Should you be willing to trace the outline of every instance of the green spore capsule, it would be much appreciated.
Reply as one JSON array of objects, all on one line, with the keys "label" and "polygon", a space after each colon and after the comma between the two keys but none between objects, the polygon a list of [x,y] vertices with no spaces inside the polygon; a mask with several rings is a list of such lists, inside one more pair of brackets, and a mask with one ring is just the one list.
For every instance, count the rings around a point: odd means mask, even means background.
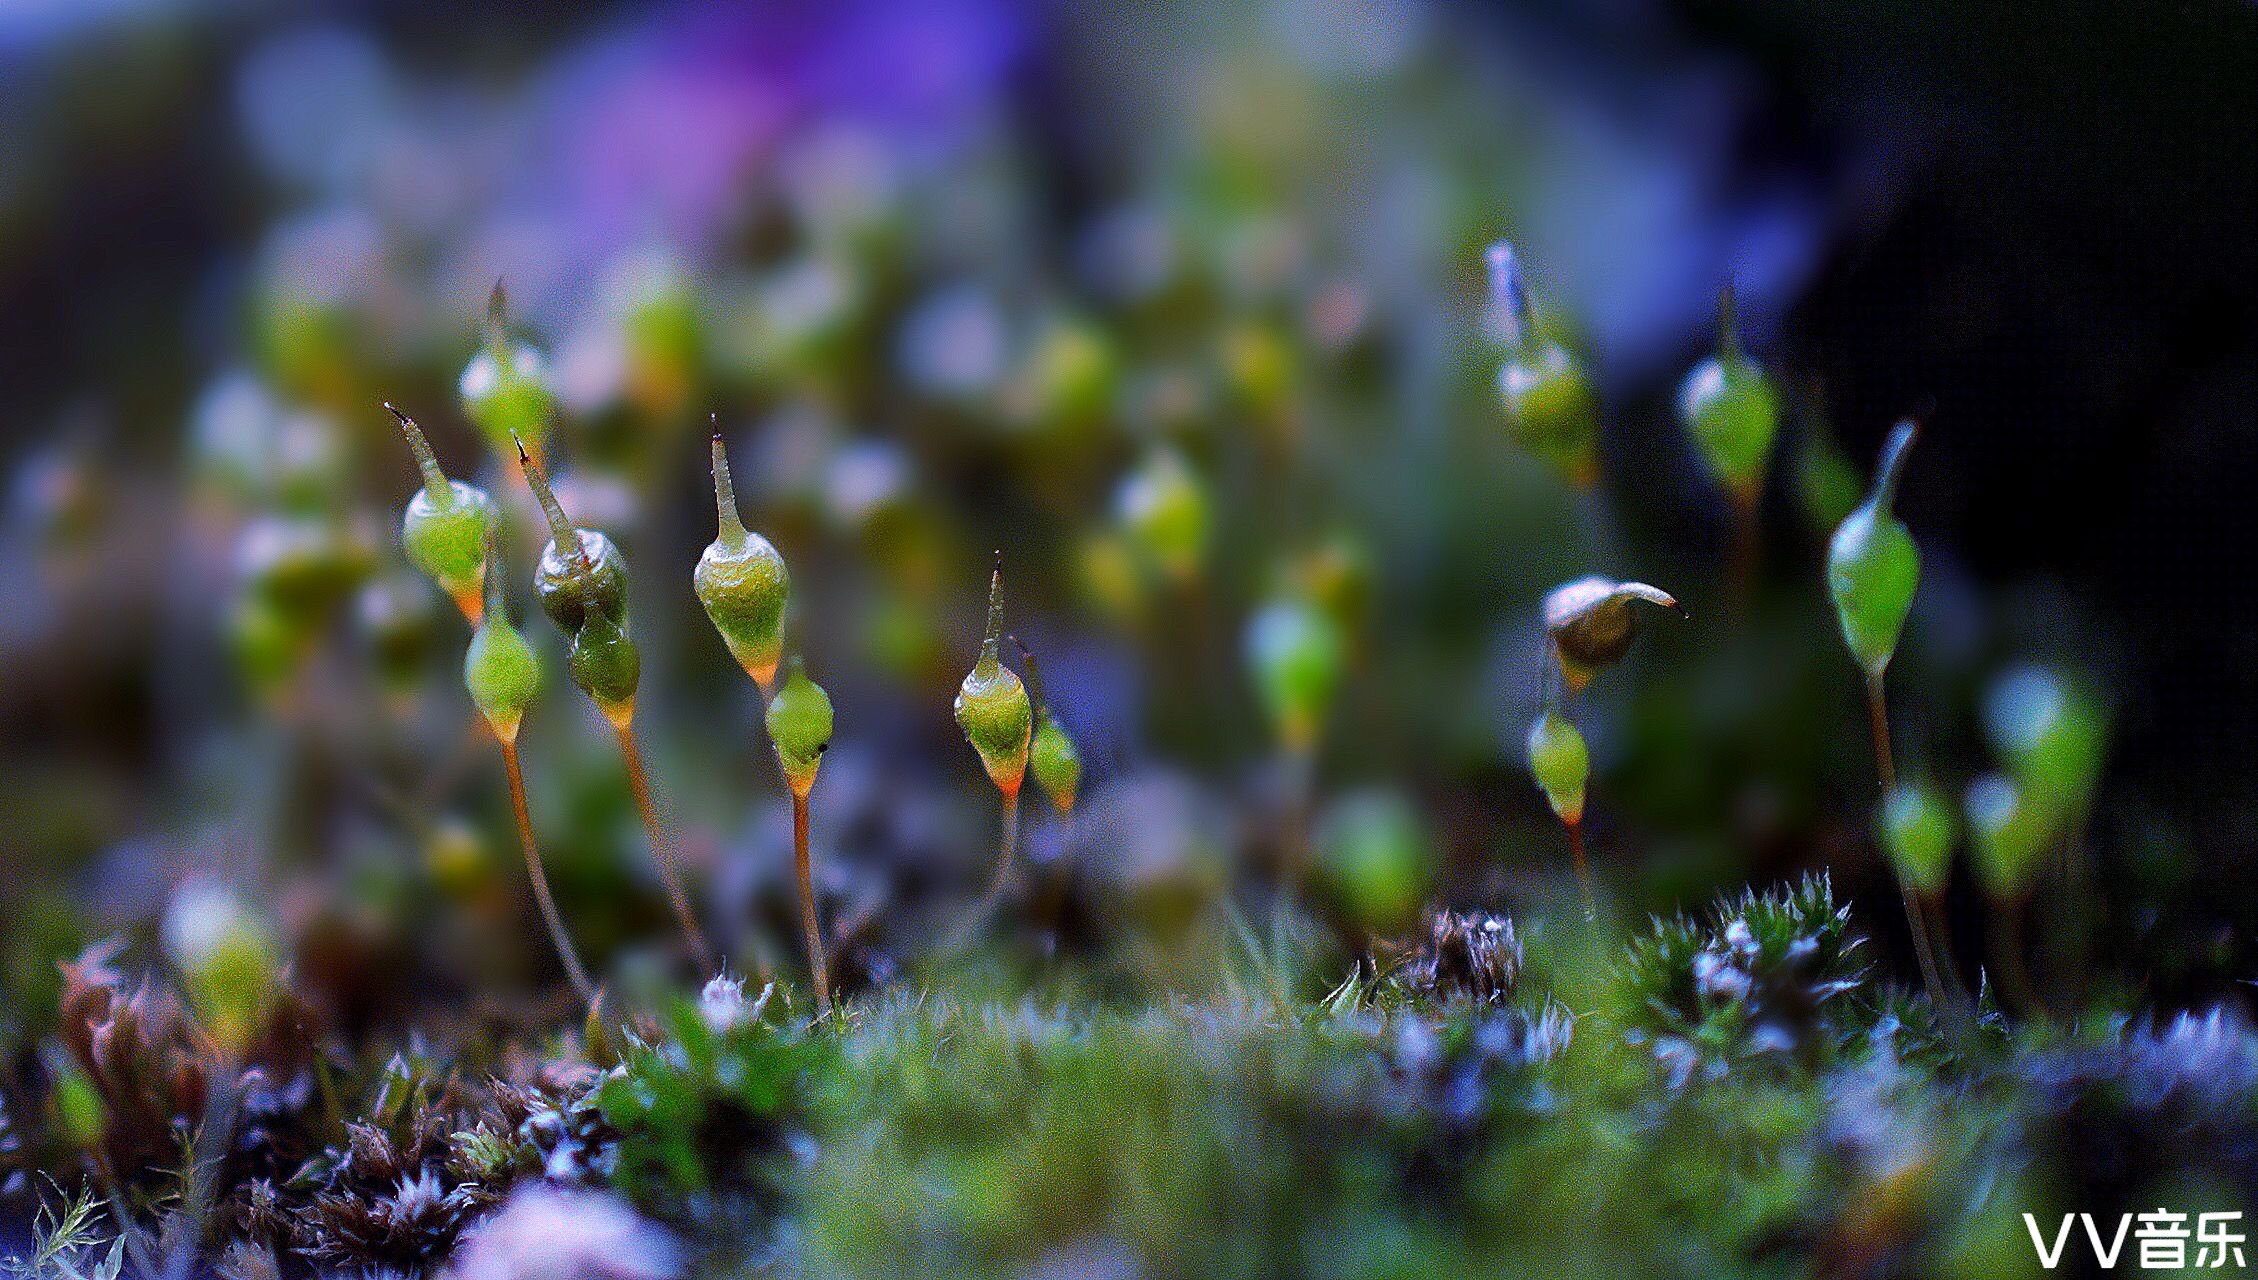
[{"label": "green spore capsule", "polygon": [[1877,817],[1877,836],[1902,881],[1920,895],[1933,897],[1943,891],[1949,879],[1952,854],[1957,835],[1957,819],[1948,801],[1933,787],[1918,781],[1903,781],[1885,796]]},{"label": "green spore capsule", "polygon": [[463,669],[466,690],[499,739],[506,743],[514,742],[525,711],[538,696],[541,680],[540,664],[530,644],[509,618],[499,569],[499,552],[494,552],[497,571],[489,574],[482,616],[466,650]]},{"label": "green spore capsule", "polygon": [[705,548],[693,573],[693,589],[733,657],[766,694],[771,690],[782,649],[782,623],[791,585],[785,561],[768,539],[746,529],[738,513],[724,444],[718,431],[711,440],[712,471],[719,525],[719,535]]},{"label": "green spore capsule", "polygon": [[592,610],[573,639],[568,653],[568,672],[575,685],[591,698],[616,728],[624,729],[632,720],[640,675],[640,652],[622,624],[610,615]]},{"label": "green spore capsule", "polygon": [[522,442],[536,454],[542,450],[554,408],[543,356],[532,346],[509,339],[507,328],[507,301],[504,286],[498,281],[490,297],[484,346],[464,368],[457,391],[465,414],[478,426],[496,452],[506,458],[515,443]]},{"label": "green spore capsule", "polygon": [[1976,877],[1989,896],[1998,901],[2017,901],[2028,892],[2041,865],[2050,836],[2042,814],[2028,800],[2020,787],[2006,776],[1992,772],[1976,779],[1965,792],[1963,807],[1971,839],[1972,864]]},{"label": "green spore capsule", "polygon": [[987,627],[977,661],[962,683],[954,705],[954,714],[969,743],[974,747],[994,784],[1008,797],[1016,797],[1027,768],[1032,729],[1031,703],[1021,679],[1000,662],[1002,603],[999,553],[992,579]]},{"label": "green spore capsule", "polygon": [[1353,920],[1371,933],[1397,934],[1416,923],[1428,892],[1435,857],[1433,840],[1409,800],[1394,791],[1369,791],[1346,795],[1332,804],[1321,819],[1315,841],[1320,882]]},{"label": "green spore capsule", "polygon": [[1249,620],[1245,639],[1246,657],[1258,694],[1282,746],[1298,755],[1314,750],[1334,700],[1345,666],[1346,646],[1339,624],[1323,609],[1297,594],[1270,601]]},{"label": "green spore capsule", "polygon": [[1560,821],[1572,827],[1580,823],[1583,814],[1589,771],[1589,756],[1585,738],[1572,722],[1550,708],[1533,723],[1527,739],[1527,756],[1531,772]]},{"label": "green spore capsule", "polygon": [[830,743],[834,727],[834,710],[827,693],[807,676],[802,659],[795,654],[785,669],[785,678],[766,708],[766,727],[781,766],[794,794],[804,799],[813,787],[823,755]]},{"label": "green spore capsule", "polygon": [[521,466],[553,532],[536,565],[535,594],[546,616],[567,636],[577,636],[592,613],[605,615],[618,629],[625,631],[627,576],[625,560],[614,544],[600,531],[574,528],[566,517],[543,470],[521,443],[517,448]]},{"label": "green spore capsule", "polygon": [[1595,675],[1623,659],[1637,635],[1639,605],[1644,604],[1683,612],[1675,598],[1659,588],[1640,582],[1620,582],[1597,575],[1565,583],[1547,595],[1542,609],[1545,626],[1570,691],[1581,690]]},{"label": "green spore capsule", "polygon": [[1179,584],[1197,578],[1203,562],[1209,533],[1208,499],[1199,481],[1181,455],[1171,449],[1157,449],[1124,479],[1116,495],[1116,510],[1124,531],[1142,557]]},{"label": "green spore capsule", "polygon": [[1986,736],[2031,803],[2043,811],[2052,825],[2065,830],[2081,819],[2102,771],[2108,734],[2108,715],[2099,700],[2080,684],[2035,664],[2011,668],[1991,684],[1982,703]]},{"label": "green spore capsule", "polygon": [[1733,292],[1729,287],[1720,294],[1720,342],[1716,353],[1697,364],[1682,383],[1678,401],[1678,412],[1712,474],[1737,501],[1750,502],[1761,487],[1780,422],[1779,398],[1769,378],[1743,348],[1735,321]]},{"label": "green spore capsule", "polygon": [[1035,724],[1030,752],[1030,770],[1061,816],[1070,815],[1076,802],[1082,773],[1082,764],[1077,748],[1044,695],[1037,660],[1032,652],[1015,635],[1012,640],[1021,653],[1033,705]]},{"label": "green spore capsule", "polygon": [[267,1015],[279,986],[281,951],[267,923],[228,888],[212,882],[194,881],[177,890],[168,906],[162,926],[165,948],[182,974],[183,989],[201,1025],[230,1061],[238,1061]]},{"label": "green spore capsule", "polygon": [[479,620],[490,533],[499,525],[499,510],[490,495],[477,486],[447,478],[419,426],[407,415],[387,401],[383,407],[397,420],[425,481],[410,498],[402,521],[402,547],[410,562],[449,595],[474,627]]},{"label": "green spore capsule", "polygon": [[1589,488],[1598,475],[1598,395],[1580,361],[1566,347],[1540,333],[1516,251],[1509,242],[1491,244],[1484,257],[1489,273],[1493,321],[1507,351],[1496,378],[1500,406],[1508,433],[1518,445],[1559,471],[1573,486]]},{"label": "green spore capsule", "polygon": [[1885,444],[1873,486],[1865,501],[1838,526],[1829,543],[1828,580],[1843,636],[1853,656],[1872,681],[1880,679],[1892,658],[1919,583],[1920,554],[1905,526],[1890,509],[1917,427],[1912,421],[1899,422]]}]

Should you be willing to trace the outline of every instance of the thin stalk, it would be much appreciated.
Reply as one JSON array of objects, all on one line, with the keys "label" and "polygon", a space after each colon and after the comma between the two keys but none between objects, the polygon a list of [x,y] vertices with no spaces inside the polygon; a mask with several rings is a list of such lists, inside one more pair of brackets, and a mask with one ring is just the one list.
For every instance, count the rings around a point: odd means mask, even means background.
[{"label": "thin stalk", "polygon": [[718,972],[716,957],[696,920],[678,866],[675,850],[658,817],[641,752],[632,729],[632,715],[612,718],[628,774],[631,790],[669,901],[700,968],[707,973]]},{"label": "thin stalk", "polygon": [[1564,823],[1569,837],[1573,863],[1584,904],[1586,923],[1596,923],[1598,915],[1596,893],[1587,859],[1581,818]]},{"label": "thin stalk", "polygon": [[1289,744],[1285,752],[1285,828],[1282,834],[1280,877],[1287,894],[1298,898],[1302,891],[1308,863],[1316,761],[1314,742]]},{"label": "thin stalk", "polygon": [[1002,791],[1001,825],[997,864],[988,888],[969,913],[953,931],[941,948],[942,955],[952,955],[966,948],[979,928],[996,908],[1008,888],[1015,863],[1019,812],[1018,789]]},{"label": "thin stalk", "polygon": [[1745,489],[1734,491],[1730,498],[1732,529],[1727,565],[1728,599],[1733,616],[1737,619],[1745,617],[1752,601],[1760,549],[1760,485],[1752,485]]},{"label": "thin stalk", "polygon": [[1867,677],[1866,687],[1871,735],[1881,787],[1885,797],[1896,789],[1897,781],[1887,710],[1883,677],[1877,673]]},{"label": "thin stalk", "polygon": [[1991,933],[1991,954],[2004,993],[2025,1016],[2034,1016],[2050,1020],[2051,1012],[2032,984],[2023,956],[2024,943],[2021,917],[2025,906],[2021,900],[2003,901],[1993,903],[1996,928]]},{"label": "thin stalk", "polygon": [[810,819],[808,795],[794,788],[793,795],[793,828],[795,861],[802,921],[819,1015],[829,1014],[831,998],[827,961],[822,942],[812,881],[810,849]]},{"label": "thin stalk", "polygon": [[[1911,886],[1898,877],[1916,960],[1933,1005],[1948,1019],[1956,1038],[1968,1028],[1970,1016],[1956,965],[1951,957],[1949,943],[1941,931],[1932,939],[1927,912]],[[1884,799],[1897,788],[1897,775],[1888,720],[1884,679],[1881,673],[1869,673],[1866,684],[1869,725]],[[1954,976],[1948,986],[1944,974],[1948,971]]]},{"label": "thin stalk", "polygon": [[531,824],[519,753],[514,738],[500,740],[519,841],[537,905],[568,977],[585,1004],[593,1005],[597,998],[597,991],[579,957],[553,898]]}]

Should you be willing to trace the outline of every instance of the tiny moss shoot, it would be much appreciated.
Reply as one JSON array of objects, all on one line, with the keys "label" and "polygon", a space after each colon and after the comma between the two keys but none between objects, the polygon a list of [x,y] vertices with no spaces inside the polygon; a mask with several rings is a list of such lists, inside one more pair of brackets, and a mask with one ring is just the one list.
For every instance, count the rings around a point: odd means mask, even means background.
[{"label": "tiny moss shoot", "polygon": [[635,696],[641,674],[639,653],[628,633],[626,607],[627,573],[624,559],[604,534],[575,528],[566,517],[540,464],[518,443],[519,464],[550,525],[553,537],[544,549],[536,573],[536,592],[549,618],[569,637],[568,670],[574,681],[611,723],[620,747],[631,791],[667,896],[695,960],[704,973],[717,971],[716,957],[695,917],[672,841],[661,822],[634,728]]}]

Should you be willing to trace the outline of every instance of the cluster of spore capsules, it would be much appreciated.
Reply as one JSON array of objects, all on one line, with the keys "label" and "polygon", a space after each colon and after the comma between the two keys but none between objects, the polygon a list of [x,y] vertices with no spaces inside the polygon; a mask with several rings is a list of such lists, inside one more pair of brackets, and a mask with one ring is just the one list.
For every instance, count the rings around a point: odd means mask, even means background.
[{"label": "cluster of spore capsules", "polygon": [[[714,972],[718,959],[699,925],[670,837],[660,822],[633,724],[642,664],[627,615],[628,567],[619,547],[601,531],[574,526],[559,501],[538,455],[553,410],[537,349],[509,337],[505,294],[498,284],[489,307],[487,343],[462,374],[462,408],[498,448],[506,441],[550,528],[532,577],[535,600],[566,641],[570,679],[612,726],[659,874],[689,950],[703,971]],[[502,750],[519,839],[539,909],[570,981],[590,1003],[599,996],[550,892],[531,821],[517,745],[519,726],[541,690],[540,660],[508,614],[499,505],[486,490],[446,475],[415,420],[390,404],[425,481],[406,503],[401,538],[406,557],[454,601],[474,629],[464,657],[464,684]],[[809,800],[835,727],[831,698],[809,675],[802,654],[786,652],[791,573],[773,542],[743,524],[723,442],[717,430],[710,446],[718,532],[692,569],[692,587],[724,645],[765,699],[764,726],[792,802],[796,877],[805,944],[818,1010],[830,1009],[831,989],[811,868]],[[1027,681],[1003,664],[1001,553],[991,579],[987,631],[955,702],[956,719],[1003,799],[1001,837],[988,906],[1008,888],[1015,855],[1019,793],[1029,772],[1063,815],[1072,811],[1082,774],[1078,750],[1055,714],[1042,701],[1032,653],[1020,647]]]},{"label": "cluster of spore capsules", "polygon": [[[1890,432],[1869,492],[1832,533],[1825,576],[1846,645],[1864,675],[1881,794],[1877,834],[1898,875],[1921,973],[1949,1023],[1964,1026],[1972,1008],[1943,930],[1941,901],[1964,812],[1979,883],[2010,920],[2028,895],[2044,854],[2080,823],[2099,768],[2106,718],[2089,695],[2036,668],[2007,678],[1986,711],[2005,768],[1975,780],[1957,813],[1924,774],[1901,777],[1891,745],[1883,683],[1920,581],[1919,549],[1891,508],[1918,428],[1909,420]],[[627,615],[628,564],[602,531],[574,526],[549,483],[542,454],[555,408],[539,349],[510,335],[502,288],[495,288],[484,343],[460,377],[461,409],[499,453],[515,458],[551,532],[532,575],[536,602],[567,642],[569,678],[612,725],[658,872],[692,956],[710,973],[716,964],[653,799],[633,723],[642,666]],[[407,503],[401,538],[406,557],[455,602],[474,629],[464,660],[465,684],[503,752],[519,837],[536,899],[567,975],[589,1001],[598,995],[546,884],[517,753],[518,726],[540,690],[540,661],[508,615],[500,505],[479,487],[446,475],[414,420],[392,406],[425,482]],[[809,799],[834,728],[833,704],[789,643],[791,574],[775,544],[743,523],[719,433],[710,452],[718,531],[692,570],[692,587],[725,647],[765,700],[764,726],[792,802],[796,877],[804,941],[819,1011],[830,1008],[831,988],[810,866]],[[1647,614],[1683,611],[1675,595],[1647,583],[1590,575],[1562,584],[1542,602],[1547,649],[1541,710],[1526,735],[1529,770],[1567,833],[1587,917],[1597,919],[1599,898],[1584,849],[1591,752],[1572,715],[1575,696],[1626,656]],[[967,927],[984,920],[1012,883],[1022,785],[1030,773],[1063,816],[1074,808],[1083,769],[1075,743],[1044,699],[1034,655],[1013,637],[1021,672],[1005,664],[1002,556],[998,552],[978,654],[955,697],[954,717],[1001,799],[993,879]],[[1295,828],[1282,843],[1281,879],[1291,890],[1302,876],[1302,817],[1326,720],[1342,680],[1349,646],[1320,555],[1252,612],[1244,634],[1248,671],[1280,752]],[[1600,396],[1583,362],[1537,314],[1515,249],[1501,242],[1488,250],[1491,330],[1501,347],[1496,396],[1509,437],[1579,491],[1594,493],[1600,479]],[[1727,592],[1738,609],[1749,589],[1759,503],[1783,414],[1775,383],[1742,343],[1729,288],[1722,295],[1718,349],[1688,372],[1676,401],[1678,417],[1734,517]],[[1208,534],[1204,498],[1181,458],[1162,450],[1126,479],[1117,501],[1125,524],[1161,563],[1194,567]],[[2005,982],[2028,988],[2014,957],[2000,958]]]},{"label": "cluster of spore capsules", "polygon": [[[1987,731],[2006,768],[1980,776],[1967,787],[1959,815],[1927,776],[1900,773],[1891,740],[1883,679],[1899,645],[1920,580],[1920,551],[1893,506],[1919,427],[1908,418],[1888,433],[1869,490],[1829,537],[1824,576],[1845,645],[1862,673],[1881,796],[1875,829],[1903,890],[1911,939],[1925,984],[1949,1031],[1966,1033],[1974,1007],[1950,949],[1942,905],[1963,815],[1971,836],[1972,868],[2002,927],[1993,930],[1995,970],[2026,1012],[2045,1008],[2022,971],[2018,924],[2048,851],[2075,837],[2099,778],[2108,717],[2092,693],[2039,667],[2018,667],[1996,682],[1983,710]],[[1585,861],[1583,827],[1591,762],[1587,742],[1567,713],[1570,698],[1628,652],[1647,607],[1679,610],[1675,597],[1652,585],[1591,575],[1558,587],[1544,600],[1543,621],[1549,640],[1543,707],[1527,736],[1528,767],[1568,833],[1588,916],[1597,916],[1597,900]],[[1581,360],[1540,322],[1514,246],[1500,242],[1487,250],[1493,324],[1504,353],[1497,375],[1498,401],[1511,438],[1579,490],[1592,491],[1599,476],[1599,396]],[[1676,415],[1734,516],[1734,547],[1728,564],[1729,594],[1740,608],[1750,587],[1759,502],[1783,415],[1781,393],[1741,340],[1730,286],[1721,295],[1717,349],[1687,372],[1676,399]]]}]

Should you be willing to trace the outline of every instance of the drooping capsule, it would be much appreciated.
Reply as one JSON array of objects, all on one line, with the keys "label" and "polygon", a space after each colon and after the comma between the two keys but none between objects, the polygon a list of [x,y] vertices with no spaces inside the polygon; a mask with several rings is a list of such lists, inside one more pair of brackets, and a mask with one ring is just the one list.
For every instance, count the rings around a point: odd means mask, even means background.
[{"label": "drooping capsule", "polygon": [[1720,294],[1718,350],[1691,369],[1679,390],[1678,412],[1709,470],[1737,501],[1751,502],[1761,488],[1780,423],[1779,397],[1770,379],[1744,349],[1736,323],[1733,292],[1729,286]]},{"label": "drooping capsule", "polygon": [[1873,486],[1865,501],[1838,526],[1829,543],[1828,583],[1846,645],[1871,681],[1880,679],[1893,656],[1920,579],[1920,553],[1903,523],[1892,513],[1891,504],[1918,427],[1912,421],[1899,422],[1885,444]]},{"label": "drooping capsule", "polygon": [[1556,710],[1548,709],[1533,724],[1527,739],[1527,759],[1533,776],[1562,822],[1573,827],[1581,822],[1589,773],[1589,755],[1585,739],[1575,725]]},{"label": "drooping capsule", "polygon": [[528,641],[511,621],[506,604],[497,551],[493,552],[496,570],[488,575],[482,616],[465,652],[463,671],[466,690],[498,738],[506,743],[514,741],[526,710],[538,695],[541,681],[540,663]]},{"label": "drooping capsule", "polygon": [[402,547],[410,562],[446,592],[474,627],[479,620],[490,533],[499,525],[499,509],[483,488],[446,477],[422,431],[409,416],[388,402],[383,406],[398,422],[425,482],[409,499],[402,521]]},{"label": "drooping capsule", "polygon": [[503,285],[498,281],[490,295],[484,345],[465,367],[459,379],[458,392],[465,415],[479,427],[496,453],[506,459],[519,442],[537,454],[542,451],[555,406],[543,355],[533,346],[510,339],[507,326],[507,296]]},{"label": "drooping capsule", "polygon": [[1539,329],[1518,256],[1512,244],[1500,240],[1486,251],[1493,321],[1506,351],[1496,377],[1500,407],[1509,434],[1521,447],[1558,470],[1566,480],[1579,487],[1589,487],[1598,477],[1598,394],[1579,360],[1562,344],[1544,335]]},{"label": "drooping capsule", "polygon": [[1030,751],[1030,771],[1062,817],[1070,814],[1077,800],[1083,765],[1078,750],[1044,694],[1037,661],[1033,653],[1014,635],[1013,639],[1022,656],[1026,684],[1030,692],[1035,723]]},{"label": "drooping capsule", "polygon": [[1877,835],[1900,879],[1917,893],[1929,897],[1942,892],[1949,878],[1952,854],[1957,835],[1957,821],[1949,802],[1933,787],[1919,780],[1901,782],[1884,797],[1877,819]]},{"label": "drooping capsule", "polygon": [[1000,556],[992,577],[988,619],[978,659],[962,683],[953,708],[956,719],[995,785],[1008,796],[1016,796],[1025,776],[1032,734],[1031,702],[1020,678],[1000,662],[1002,607]]},{"label": "drooping capsule", "polygon": [[1281,744],[1292,753],[1305,753],[1314,749],[1330,712],[1345,666],[1346,646],[1339,625],[1329,613],[1297,593],[1271,600],[1250,619],[1245,635],[1246,659],[1261,701]]},{"label": "drooping capsule", "polygon": [[785,678],[767,707],[765,725],[789,785],[797,796],[805,798],[811,790],[834,730],[834,711],[827,693],[807,676],[802,659],[795,654],[786,668]]},{"label": "drooping capsule", "polygon": [[1172,581],[1183,583],[1196,579],[1203,564],[1209,532],[1208,497],[1188,463],[1173,449],[1157,449],[1120,483],[1114,505],[1124,531],[1140,555]]},{"label": "drooping capsule", "polygon": [[737,509],[724,443],[717,431],[711,442],[712,470],[719,524],[718,536],[704,550],[693,573],[694,591],[730,652],[766,694],[771,689],[782,650],[782,626],[791,583],[785,561],[768,539],[745,528]]},{"label": "drooping capsule", "polygon": [[1549,593],[1543,605],[1543,620],[1569,690],[1581,690],[1595,675],[1623,659],[1635,637],[1638,625],[1638,606],[1642,603],[1682,612],[1675,598],[1657,587],[1642,582],[1620,582],[1597,575],[1566,583]]}]

